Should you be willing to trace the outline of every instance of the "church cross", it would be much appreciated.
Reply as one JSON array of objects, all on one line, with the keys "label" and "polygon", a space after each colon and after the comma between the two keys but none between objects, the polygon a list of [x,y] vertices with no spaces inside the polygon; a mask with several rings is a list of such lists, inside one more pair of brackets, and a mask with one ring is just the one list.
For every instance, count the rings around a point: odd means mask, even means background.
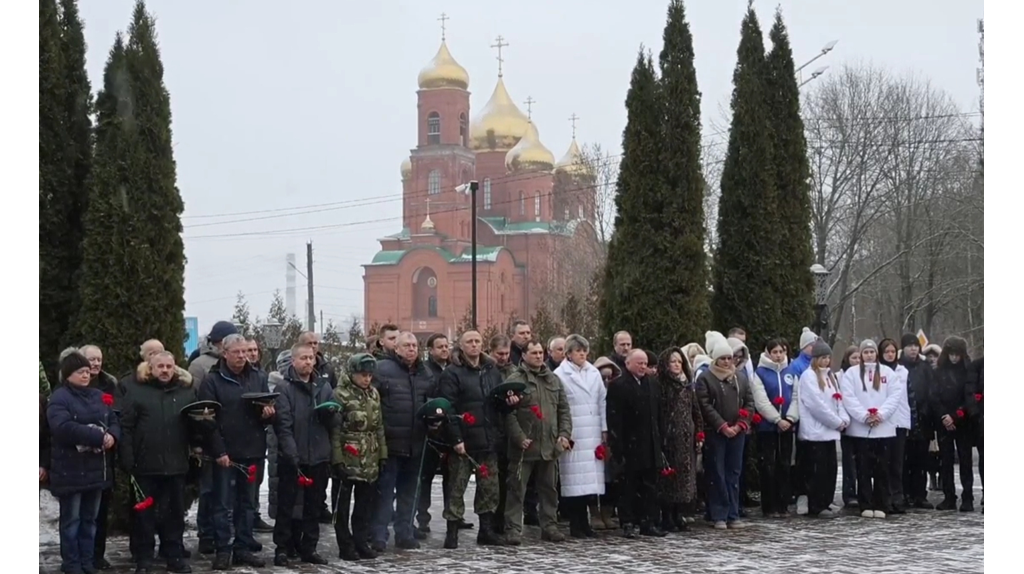
[{"label": "church cross", "polygon": [[580,118],[574,113],[570,116],[569,121],[571,122],[572,130],[572,139],[575,139],[576,131],[576,121]]},{"label": "church cross", "polygon": [[510,45],[505,42],[503,37],[500,34],[496,39],[496,44],[489,46],[497,49],[498,72],[498,76],[502,77],[503,73],[502,68],[503,61],[502,54],[502,48]]},{"label": "church cross", "polygon": [[441,23],[442,41],[445,41],[446,37],[446,22],[449,18],[446,13],[442,13],[438,19]]},{"label": "church cross", "polygon": [[531,96],[527,96],[529,97],[523,102],[527,107],[528,119],[532,120],[532,104],[537,102]]}]

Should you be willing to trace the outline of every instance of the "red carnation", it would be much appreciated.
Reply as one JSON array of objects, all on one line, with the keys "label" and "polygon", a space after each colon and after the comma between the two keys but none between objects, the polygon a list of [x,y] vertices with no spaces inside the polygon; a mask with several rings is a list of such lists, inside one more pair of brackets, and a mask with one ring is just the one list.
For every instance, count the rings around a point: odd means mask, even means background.
[{"label": "red carnation", "polygon": [[300,487],[307,487],[312,486],[314,482],[313,479],[300,474],[298,478],[298,483]]},{"label": "red carnation", "polygon": [[598,460],[605,460],[607,457],[607,447],[603,444],[601,444],[596,447],[595,452],[595,458]]},{"label": "red carnation", "polygon": [[965,413],[963,409],[957,409],[956,414],[958,418],[965,418]]},{"label": "red carnation", "polygon": [[490,474],[490,470],[486,464],[482,464],[478,466],[478,471],[480,478],[488,478]]},{"label": "red carnation", "polygon": [[535,415],[537,419],[543,419],[543,415],[539,406],[537,405],[531,405],[530,408],[531,412]]},{"label": "red carnation", "polygon": [[841,394],[837,392],[832,395],[832,398],[837,401],[842,400],[842,396]]},{"label": "red carnation", "polygon": [[878,409],[873,407],[868,409],[869,414],[874,415],[875,415],[878,413]]},{"label": "red carnation", "polygon": [[102,393],[102,399],[103,403],[108,407],[114,404],[115,400],[112,394],[106,393]]},{"label": "red carnation", "polygon": [[360,452],[356,446],[347,443],[344,447],[344,451],[349,454],[353,456],[359,456]]},{"label": "red carnation", "polygon": [[976,402],[981,402],[983,397],[983,395],[979,393],[976,393],[974,396]]},{"label": "red carnation", "polygon": [[472,426],[476,424],[476,420],[472,413],[467,412],[463,414],[462,413],[461,417],[463,421],[467,426]]},{"label": "red carnation", "polygon": [[741,408],[738,412],[738,416],[741,418],[745,418],[749,416],[750,414],[748,410]]},{"label": "red carnation", "polygon": [[672,476],[676,474],[676,470],[674,468],[670,467],[666,467],[661,470],[661,475],[664,477],[668,477]]},{"label": "red carnation", "polygon": [[146,497],[145,499],[135,504],[133,508],[137,511],[143,511],[151,507],[154,503],[154,499],[151,497]]},{"label": "red carnation", "polygon": [[785,401],[784,397],[778,396],[780,397],[775,397],[773,400],[773,404],[778,407],[783,405]]},{"label": "red carnation", "polygon": [[696,434],[696,441],[699,442],[704,442],[705,440],[705,433],[702,431],[698,431]]},{"label": "red carnation", "polygon": [[255,483],[257,479],[257,475],[254,473],[250,473],[252,474],[247,474],[247,483]]},{"label": "red carnation", "polygon": [[255,475],[256,474],[258,470],[256,465],[250,465],[247,469],[247,474],[251,475]]},{"label": "red carnation", "polygon": [[762,416],[760,414],[756,413],[755,413],[751,419],[753,424],[760,424],[763,420]]}]

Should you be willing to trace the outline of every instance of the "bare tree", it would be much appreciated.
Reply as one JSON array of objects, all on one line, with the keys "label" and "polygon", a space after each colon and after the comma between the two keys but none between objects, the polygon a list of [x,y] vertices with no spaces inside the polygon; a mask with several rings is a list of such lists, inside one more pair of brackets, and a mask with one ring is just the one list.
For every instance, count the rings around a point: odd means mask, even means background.
[{"label": "bare tree", "polygon": [[594,215],[593,224],[601,245],[606,248],[613,231],[615,215],[615,196],[619,165],[619,156],[607,153],[599,143],[584,144],[579,162],[584,169],[592,175],[592,191],[594,199]]}]

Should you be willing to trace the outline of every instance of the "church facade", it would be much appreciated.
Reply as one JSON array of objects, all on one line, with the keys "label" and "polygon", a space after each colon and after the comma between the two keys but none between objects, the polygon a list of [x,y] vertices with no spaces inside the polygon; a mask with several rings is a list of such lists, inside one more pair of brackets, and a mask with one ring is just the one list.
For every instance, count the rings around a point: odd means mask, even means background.
[{"label": "church facade", "polygon": [[452,56],[443,37],[436,55],[418,75],[417,142],[401,165],[403,229],[380,239],[380,250],[364,267],[365,325],[393,323],[422,337],[437,332],[456,337],[458,325],[470,311],[472,277],[472,209],[468,186],[461,192],[459,186],[477,179],[477,241],[478,321],[480,329],[505,324],[511,316],[528,317],[541,305],[544,291],[558,287],[555,252],[572,248],[580,242],[595,243],[595,177],[582,161],[575,134],[565,155],[557,163],[551,151],[542,144],[536,124],[513,103],[500,68],[502,40],[499,36],[499,75],[489,100],[475,116],[471,116],[468,73]]}]

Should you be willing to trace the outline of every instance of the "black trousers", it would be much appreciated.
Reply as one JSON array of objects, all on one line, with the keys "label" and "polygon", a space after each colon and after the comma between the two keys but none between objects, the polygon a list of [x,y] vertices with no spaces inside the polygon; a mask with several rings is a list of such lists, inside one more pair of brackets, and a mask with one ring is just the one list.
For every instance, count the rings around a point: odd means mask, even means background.
[{"label": "black trousers", "polygon": [[854,439],[856,443],[857,477],[858,486],[857,493],[859,508],[865,510],[890,511],[889,465],[891,438],[858,438]]},{"label": "black trousers", "polygon": [[965,501],[973,501],[973,449],[969,429],[959,427],[954,431],[949,431],[944,428],[939,431],[938,438],[941,462],[940,473],[944,498],[950,500],[956,500],[956,488],[953,470],[956,463],[955,457],[959,457],[959,468],[962,491],[961,497]]},{"label": "black trousers", "polygon": [[[307,556],[315,552],[319,539],[319,517],[324,504],[324,498],[326,494],[325,485],[329,476],[329,464],[325,462],[314,465],[294,465],[279,459],[278,464],[278,510],[274,526],[273,539],[278,554],[294,550],[301,556]],[[293,509],[300,488],[303,488],[302,518],[296,526],[288,510]],[[298,483],[300,469],[303,475],[313,480],[313,485],[306,487],[301,487]],[[297,540],[295,535],[302,535]]]},{"label": "black trousers", "polygon": [[656,491],[657,470],[651,469],[638,471],[627,471],[623,473],[618,503],[618,512],[620,523],[624,526],[628,524],[637,525],[653,524],[659,519],[660,513]]},{"label": "black trousers", "polygon": [[98,515],[96,519],[96,532],[94,552],[94,559],[97,561],[104,558],[106,546],[108,519],[108,514],[113,492],[112,488],[102,491]]},{"label": "black trousers", "polygon": [[976,428],[973,434],[974,444],[978,451],[979,459],[978,465],[980,477],[982,481],[982,487],[984,487],[984,457],[983,434],[983,422],[977,424],[981,428]]},{"label": "black trousers", "polygon": [[844,506],[849,506],[851,502],[856,501],[858,496],[857,481],[858,472],[856,458],[857,446],[857,442],[856,438],[843,434],[840,441],[840,445],[842,450],[842,495]]},{"label": "black trousers", "polygon": [[136,476],[136,480],[143,492],[154,500],[154,506],[142,511],[133,511],[137,516],[137,523],[139,530],[136,540],[139,564],[153,561],[155,557],[155,536],[159,536],[161,551],[166,559],[179,559],[184,557],[183,535],[185,528],[185,511],[184,504],[185,474],[160,476]]},{"label": "black trousers", "polygon": [[792,496],[791,473],[791,461],[793,454],[795,437],[793,432],[758,432],[756,444],[758,452],[758,461],[762,512],[766,515],[776,513],[786,513]]},{"label": "black trousers", "polygon": [[903,493],[905,501],[916,502],[927,500],[927,474],[930,463],[929,458],[929,439],[911,434],[907,438],[904,451],[903,484]]},{"label": "black trousers", "polygon": [[[331,481],[338,485],[338,494],[332,503],[335,509],[334,526],[336,539],[339,549],[348,546],[366,546],[369,540],[370,532],[370,521],[376,500],[376,483],[349,480],[336,476]],[[355,502],[350,514],[350,503],[354,495]]]},{"label": "black trousers", "polygon": [[802,473],[806,480],[808,503],[808,515],[813,516],[829,508],[834,500],[837,479],[838,465],[835,441],[800,441],[803,451],[803,456],[801,460],[803,466]]},{"label": "black trousers", "polygon": [[893,507],[901,507],[905,505],[904,477],[905,457],[905,450],[908,433],[908,429],[901,428],[897,428],[895,437],[891,439],[890,445],[889,476],[890,494],[891,498],[890,503]]},{"label": "black trousers", "polygon": [[254,494],[254,499],[255,515],[257,518],[261,516],[260,507],[260,487],[263,483],[265,477],[266,467],[266,457],[262,458],[256,463],[257,467],[257,471],[256,486]]},{"label": "black trousers", "polygon": [[442,491],[444,503],[447,507],[449,496],[448,465],[442,463],[440,453],[433,448],[428,447],[424,452],[423,473],[421,477],[420,490],[417,509],[417,524],[421,527],[429,525],[432,517],[429,511],[431,503],[432,487],[433,482],[439,469],[442,477]]},{"label": "black trousers", "polygon": [[[500,451],[497,456],[499,477],[499,496],[498,505],[494,515],[494,530],[499,533],[503,533],[505,528],[504,518],[508,491],[507,483],[509,470],[509,460],[506,449],[497,449]],[[447,487],[445,487],[446,507],[447,509]]]}]

